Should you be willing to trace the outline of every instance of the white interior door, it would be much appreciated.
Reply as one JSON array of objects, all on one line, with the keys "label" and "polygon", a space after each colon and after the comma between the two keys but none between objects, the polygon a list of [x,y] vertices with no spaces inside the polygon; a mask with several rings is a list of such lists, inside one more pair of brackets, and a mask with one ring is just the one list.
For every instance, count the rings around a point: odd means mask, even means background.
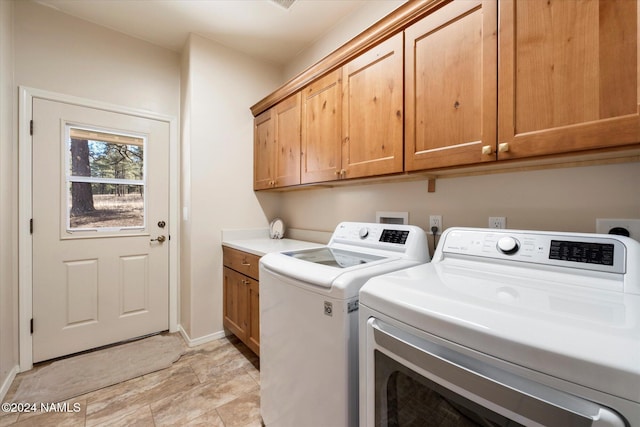
[{"label": "white interior door", "polygon": [[169,126],[168,122],[33,97],[32,195],[33,220],[33,361],[37,362],[168,329],[169,325]]}]

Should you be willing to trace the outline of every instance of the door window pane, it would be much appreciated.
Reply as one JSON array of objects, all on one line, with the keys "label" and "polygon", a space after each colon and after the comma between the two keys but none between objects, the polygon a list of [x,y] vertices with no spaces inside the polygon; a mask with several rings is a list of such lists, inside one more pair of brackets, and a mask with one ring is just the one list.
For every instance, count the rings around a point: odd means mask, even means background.
[{"label": "door window pane", "polygon": [[67,126],[67,219],[67,231],[143,228],[145,224],[145,191],[144,156],[145,138],[140,137]]}]

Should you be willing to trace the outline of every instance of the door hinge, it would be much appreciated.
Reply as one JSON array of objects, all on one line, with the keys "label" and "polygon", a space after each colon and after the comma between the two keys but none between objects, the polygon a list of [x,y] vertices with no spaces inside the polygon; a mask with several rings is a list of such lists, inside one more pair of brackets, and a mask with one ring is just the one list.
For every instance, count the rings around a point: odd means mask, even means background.
[{"label": "door hinge", "polygon": [[34,124],[33,120],[30,120],[30,134],[32,137],[34,128]]},{"label": "door hinge", "polygon": [[29,222],[30,235],[31,234],[33,234],[33,219],[31,218]]},{"label": "door hinge", "polygon": [[33,334],[34,330],[34,320],[32,317],[30,320],[30,333]]}]

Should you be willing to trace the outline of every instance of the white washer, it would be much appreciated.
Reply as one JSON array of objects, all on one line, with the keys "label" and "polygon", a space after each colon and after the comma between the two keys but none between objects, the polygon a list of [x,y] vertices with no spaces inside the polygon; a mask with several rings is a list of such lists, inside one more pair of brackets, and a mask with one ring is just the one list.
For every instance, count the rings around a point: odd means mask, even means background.
[{"label": "white washer", "polygon": [[[640,243],[621,236],[568,233],[454,228],[443,233],[431,263],[371,279],[360,291],[360,350],[360,426],[413,425],[468,426],[640,426]],[[445,413],[447,421],[433,419]]]},{"label": "white washer", "polygon": [[260,290],[261,352],[260,356],[261,412],[264,424],[269,427],[276,426],[306,427],[317,426],[327,427],[356,426],[358,417],[358,290],[369,278],[429,261],[426,233],[417,226],[344,222],[337,226],[328,245],[319,249],[267,254],[260,260]]}]

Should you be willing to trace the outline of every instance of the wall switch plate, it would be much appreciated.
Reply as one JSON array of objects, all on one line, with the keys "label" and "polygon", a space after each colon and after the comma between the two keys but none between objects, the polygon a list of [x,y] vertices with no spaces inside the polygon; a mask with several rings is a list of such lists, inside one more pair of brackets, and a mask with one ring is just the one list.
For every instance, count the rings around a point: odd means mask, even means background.
[{"label": "wall switch plate", "polygon": [[431,228],[433,227],[437,227],[437,231],[436,234],[441,234],[443,230],[443,226],[442,217],[441,215],[431,215],[429,218],[429,230],[427,230],[428,233],[432,233]]},{"label": "wall switch plate", "polygon": [[490,228],[499,229],[505,229],[506,227],[506,217],[489,217],[488,223],[488,227]]},{"label": "wall switch plate", "polygon": [[629,231],[630,237],[636,240],[640,241],[640,219],[611,219],[607,218],[605,219],[597,218],[596,221],[596,233],[603,234],[608,234],[610,230],[616,227],[624,228]]}]

